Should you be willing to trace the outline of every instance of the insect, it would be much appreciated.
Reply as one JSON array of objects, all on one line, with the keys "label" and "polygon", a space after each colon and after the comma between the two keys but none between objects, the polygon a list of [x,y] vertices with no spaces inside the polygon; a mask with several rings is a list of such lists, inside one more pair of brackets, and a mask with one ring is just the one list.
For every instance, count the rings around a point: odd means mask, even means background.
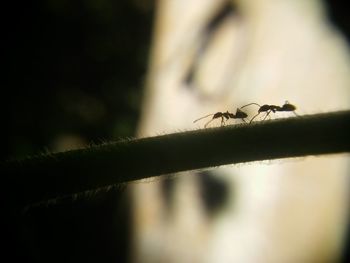
[{"label": "insect", "polygon": [[249,116],[244,112],[241,109],[237,108],[236,113],[231,113],[227,111],[225,112],[219,112],[212,114],[207,115],[193,121],[193,123],[194,123],[202,119],[206,118],[210,116],[213,116],[212,119],[207,122],[204,126],[206,128],[209,123],[216,119],[221,118],[221,126],[223,126],[227,120],[231,118],[234,119],[242,119],[245,123],[245,118]]},{"label": "insect", "polygon": [[291,105],[288,101],[284,101],[286,102],[281,106],[264,104],[262,106],[256,103],[250,103],[241,107],[241,109],[247,106],[253,105],[257,105],[259,108],[258,113],[250,120],[250,124],[260,113],[265,112],[266,112],[266,114],[263,120],[264,120],[268,117],[271,112],[276,113],[277,111],[282,112],[292,112],[297,116],[298,116],[295,112],[296,108],[297,107],[292,104]]}]

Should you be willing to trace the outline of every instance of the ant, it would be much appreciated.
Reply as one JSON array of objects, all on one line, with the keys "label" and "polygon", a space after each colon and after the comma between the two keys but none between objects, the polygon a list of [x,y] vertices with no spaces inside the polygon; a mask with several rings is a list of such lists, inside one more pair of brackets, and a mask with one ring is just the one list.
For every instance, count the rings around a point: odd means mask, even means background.
[{"label": "ant", "polygon": [[268,117],[271,112],[276,113],[276,111],[283,112],[287,112],[291,111],[292,112],[297,116],[298,116],[295,112],[296,108],[297,107],[291,104],[287,101],[284,101],[286,102],[281,106],[271,105],[265,104],[261,106],[260,105],[256,103],[252,103],[242,106],[241,109],[247,106],[254,105],[256,105],[260,107],[257,114],[250,120],[250,124],[254,119],[254,118],[258,116],[261,112],[266,112],[266,114],[263,120],[264,120]]},{"label": "ant", "polygon": [[206,118],[210,116],[213,116],[212,119],[207,122],[204,126],[206,128],[209,123],[218,118],[221,118],[221,125],[222,127],[225,123],[225,119],[228,120],[229,118],[236,119],[242,119],[246,123],[245,118],[249,116],[244,112],[238,108],[237,107],[236,114],[228,112],[229,111],[223,112],[218,112],[214,114],[210,114],[202,117],[192,122],[194,123],[202,119]]}]

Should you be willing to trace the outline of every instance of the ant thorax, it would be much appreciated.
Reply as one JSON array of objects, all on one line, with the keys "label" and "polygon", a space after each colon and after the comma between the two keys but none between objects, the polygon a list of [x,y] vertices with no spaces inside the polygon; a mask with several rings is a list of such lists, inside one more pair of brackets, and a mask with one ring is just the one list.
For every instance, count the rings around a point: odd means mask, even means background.
[{"label": "ant thorax", "polygon": [[270,105],[264,104],[266,105],[262,105],[259,109],[258,112],[264,112],[274,109],[272,107],[275,105]]}]

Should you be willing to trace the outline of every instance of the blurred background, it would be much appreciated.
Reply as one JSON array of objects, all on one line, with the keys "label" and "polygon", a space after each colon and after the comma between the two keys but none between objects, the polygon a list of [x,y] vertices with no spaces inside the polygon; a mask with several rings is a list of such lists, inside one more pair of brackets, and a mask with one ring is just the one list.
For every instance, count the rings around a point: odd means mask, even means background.
[{"label": "blurred background", "polygon": [[[0,148],[1,160],[19,159],[35,154],[73,149],[103,142],[134,136],[141,109],[141,103],[148,59],[154,13],[154,2],[141,0],[114,1],[110,0],[86,0],[79,1],[52,0],[46,1],[35,0],[18,3],[9,0],[2,9],[7,15],[2,17],[4,65],[1,102],[3,126],[4,143]],[[68,198],[56,205],[33,208],[16,222],[13,218],[7,218],[5,210],[2,217],[3,222],[1,233],[3,258],[10,256],[5,262],[125,262],[128,254],[130,204],[127,193],[113,190],[91,196],[84,196],[74,201]]]},{"label": "blurred background", "polygon": [[[38,153],[62,151],[126,137],[151,136],[160,133],[203,127],[203,123],[193,124],[193,119],[219,111],[235,111],[236,107],[252,102],[282,105],[286,99],[296,105],[300,115],[349,108],[350,59],[349,52],[350,20],[342,1],[309,1],[277,0],[253,1],[198,0],[184,1],[108,0],[64,1],[51,0],[47,1],[31,1],[21,4],[7,3],[4,9],[8,15],[3,20],[5,80],[2,91],[5,142],[1,148],[1,160],[18,159]],[[308,158],[300,160],[254,164],[198,172],[131,184],[124,189],[112,189],[61,200],[55,204],[34,207],[16,219],[3,217],[3,249],[14,261],[37,262],[71,262],[75,261],[142,262],[347,262],[349,246],[348,207],[349,160],[347,156]]]}]

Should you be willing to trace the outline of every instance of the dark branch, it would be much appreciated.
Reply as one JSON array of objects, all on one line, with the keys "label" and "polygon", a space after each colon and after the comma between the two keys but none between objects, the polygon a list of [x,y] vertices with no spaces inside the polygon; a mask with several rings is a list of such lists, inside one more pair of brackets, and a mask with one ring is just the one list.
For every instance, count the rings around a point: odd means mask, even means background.
[{"label": "dark branch", "polygon": [[336,112],[260,122],[255,122],[251,125],[245,124],[191,131],[160,136],[105,144],[84,149],[34,157],[19,161],[14,161],[3,163],[0,168],[1,175],[4,183],[6,196],[21,204],[26,204],[114,184],[119,184],[131,181],[170,173],[236,163],[283,158],[346,152],[350,152],[350,111]]}]

